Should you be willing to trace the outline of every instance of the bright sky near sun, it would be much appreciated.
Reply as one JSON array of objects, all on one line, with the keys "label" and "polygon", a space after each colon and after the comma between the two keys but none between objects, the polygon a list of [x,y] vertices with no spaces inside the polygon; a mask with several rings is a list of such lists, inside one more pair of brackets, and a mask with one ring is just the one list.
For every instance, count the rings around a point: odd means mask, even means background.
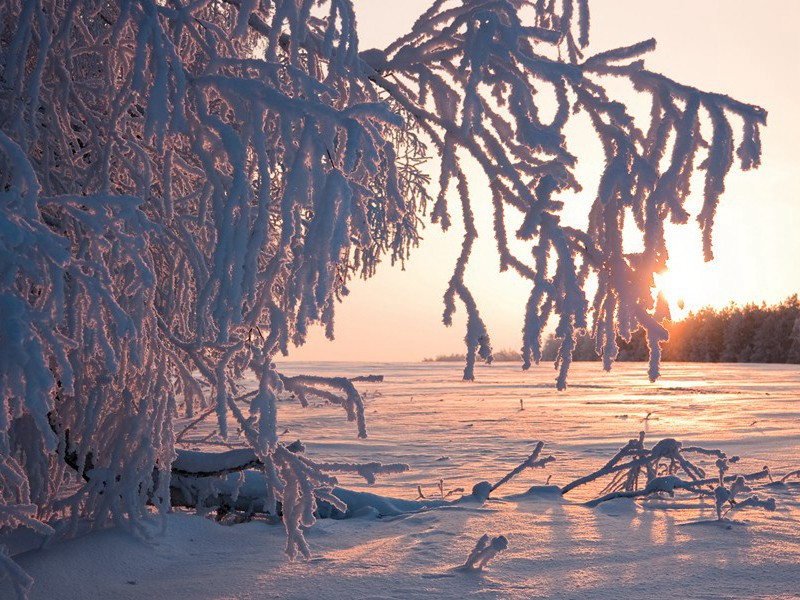
[{"label": "bright sky near sun", "polygon": [[[589,4],[592,11],[592,41],[588,54],[655,37],[659,47],[646,57],[648,67],[682,82],[762,106],[769,111],[768,125],[762,134],[764,152],[760,169],[743,173],[733,167],[717,214],[714,241],[715,261],[704,264],[697,222],[668,228],[669,271],[659,279],[676,318],[706,305],[720,307],[732,302],[777,302],[800,291],[800,113],[800,79],[796,73],[800,52],[800,0],[763,0],[755,12],[751,0],[666,0],[658,2],[635,0],[595,0]],[[439,354],[463,352],[464,312],[460,310],[451,329],[441,324],[442,296],[456,260],[463,230],[456,225],[445,234],[428,223],[423,240],[404,269],[384,263],[372,280],[350,282],[351,294],[337,308],[335,342],[326,341],[321,328],[313,329],[305,346],[291,350],[291,360],[319,360],[411,361]],[[491,214],[476,212],[480,234],[470,262],[467,278],[496,348],[519,348],[523,309],[530,285],[511,272],[500,274],[491,228]],[[417,16],[428,6],[429,0],[355,0],[361,48],[384,47],[410,28]],[[602,156],[589,150],[577,172],[588,196],[576,199],[576,205],[590,200]],[[591,132],[578,132],[574,135],[584,136],[587,149],[595,143]],[[471,184],[475,192],[487,183],[477,174]],[[579,148],[583,138],[573,136],[569,148]],[[687,206],[699,210],[697,194]],[[701,179],[692,188],[702,190]]]}]

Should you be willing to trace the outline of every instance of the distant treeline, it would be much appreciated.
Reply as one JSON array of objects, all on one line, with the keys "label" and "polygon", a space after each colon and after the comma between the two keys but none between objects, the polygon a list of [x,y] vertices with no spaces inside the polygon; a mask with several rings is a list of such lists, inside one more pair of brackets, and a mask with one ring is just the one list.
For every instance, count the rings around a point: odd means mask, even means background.
[{"label": "distant treeline", "polygon": [[[741,307],[732,305],[723,309],[704,308],[680,321],[665,323],[671,339],[663,345],[663,360],[678,362],[800,363],[800,300],[794,295],[778,305],[772,306],[751,304]],[[648,357],[647,345],[643,329],[634,334],[629,342],[618,339],[619,361],[645,361]],[[573,357],[577,361],[593,361],[600,360],[594,349],[594,341],[586,335],[578,335]],[[554,361],[560,342],[551,335],[543,344],[542,361]],[[502,350],[494,353],[494,361],[521,361],[520,352],[512,350]],[[426,358],[424,362],[461,361],[465,359],[463,353]]]}]

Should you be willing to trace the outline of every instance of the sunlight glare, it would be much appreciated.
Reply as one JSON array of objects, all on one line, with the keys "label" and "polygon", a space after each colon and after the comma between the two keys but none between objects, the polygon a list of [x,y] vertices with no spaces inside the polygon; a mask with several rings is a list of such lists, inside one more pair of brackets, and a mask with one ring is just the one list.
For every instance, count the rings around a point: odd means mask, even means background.
[{"label": "sunlight glare", "polygon": [[672,252],[667,263],[667,269],[660,273],[654,275],[655,286],[654,291],[654,298],[661,292],[668,302],[672,320],[681,320],[690,313],[710,304],[714,304],[716,294],[708,289],[711,279],[712,263],[705,263],[701,257],[681,252]]}]

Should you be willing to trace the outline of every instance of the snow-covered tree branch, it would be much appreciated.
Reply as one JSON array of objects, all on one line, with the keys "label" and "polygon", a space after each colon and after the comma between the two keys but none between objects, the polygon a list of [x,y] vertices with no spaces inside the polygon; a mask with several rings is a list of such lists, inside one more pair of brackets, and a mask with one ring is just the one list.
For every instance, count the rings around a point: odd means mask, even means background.
[{"label": "snow-covered tree branch", "polygon": [[[458,297],[467,311],[467,361],[464,378],[472,379],[476,356],[491,361],[489,335],[464,277],[475,238],[474,206],[481,194],[470,190],[464,159],[477,161],[489,181],[500,270],[512,269],[532,284],[523,327],[523,367],[541,359],[541,332],[551,315],[557,319],[556,336],[560,338],[558,388],[565,388],[576,332],[590,327],[607,370],[617,356],[616,336],[626,339],[639,327],[645,328],[650,349],[650,378],[657,379],[660,347],[667,334],[654,317],[653,274],[664,270],[668,258],[664,234],[665,220],[684,224],[690,216],[684,207],[695,168],[705,169],[704,205],[698,217],[707,260],[712,257],[711,233],[715,211],[733,162],[734,142],[731,118],[743,128],[736,151],[744,170],[759,166],[759,127],[767,121],[764,109],[678,83],[646,69],[642,56],[656,47],[653,40],[584,57],[589,38],[588,2],[473,1],[467,2],[436,1],[410,32],[386,49],[363,54],[375,71],[374,80],[411,114],[441,156],[439,192],[431,217],[446,230],[451,221],[447,190],[455,184],[465,229],[463,248],[445,295],[444,323],[450,325]],[[576,158],[566,137],[566,126],[580,112],[587,116],[605,153],[605,164],[585,230],[563,224],[564,192],[582,190],[575,176]],[[616,99],[607,83],[610,78],[626,79],[650,104],[649,122],[638,123],[624,101]],[[524,216],[515,238],[530,241],[531,262],[511,252],[508,235],[509,211]],[[642,237],[644,251],[631,254],[622,250],[625,218],[632,218]],[[598,287],[591,304],[586,295],[587,277],[594,272]],[[526,8],[536,11],[531,23],[522,19]]]}]

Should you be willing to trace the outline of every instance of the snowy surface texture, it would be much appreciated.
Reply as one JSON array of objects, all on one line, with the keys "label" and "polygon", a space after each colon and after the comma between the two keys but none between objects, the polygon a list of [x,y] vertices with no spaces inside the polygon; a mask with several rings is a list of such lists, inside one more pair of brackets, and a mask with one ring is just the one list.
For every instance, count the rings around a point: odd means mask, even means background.
[{"label": "snowy surface texture", "polygon": [[[541,469],[523,471],[484,504],[464,502],[452,507],[378,519],[367,510],[362,517],[344,520],[321,519],[306,534],[313,556],[308,563],[290,563],[282,553],[286,542],[283,527],[257,521],[229,527],[182,513],[168,515],[165,535],[156,519],[148,542],[117,530],[102,531],[15,558],[36,579],[31,598],[406,598],[795,598],[800,587],[800,486],[797,478],[782,486],[750,483],[757,493],[776,498],[777,511],[739,510],[731,522],[717,524],[714,500],[680,496],[637,500],[621,498],[590,509],[580,503],[595,496],[603,484],[576,489],[563,500],[554,488],[601,467],[624,443],[644,429],[650,448],[657,440],[669,437],[743,457],[730,472],[753,472],[767,464],[779,476],[800,465],[800,435],[798,431],[800,372],[796,367],[743,365],[665,365],[658,386],[647,383],[639,365],[618,364],[613,375],[603,374],[596,364],[573,364],[573,384],[563,393],[552,392],[552,370],[541,368],[521,374],[514,364],[482,368],[477,383],[465,384],[454,365],[370,365],[340,363],[315,366],[321,374],[357,375],[368,372],[385,374],[385,383],[364,384],[370,438],[357,441],[351,426],[335,418],[341,407],[281,401],[278,408],[284,439],[306,441],[308,457],[348,462],[410,463],[411,470],[366,486],[359,475],[338,477],[347,488],[413,500],[419,487],[428,498],[438,498],[440,478],[444,490],[470,487],[481,480],[496,481],[529,456],[538,439],[556,459]],[[509,545],[480,572],[458,570],[485,532],[506,537]],[[287,374],[308,372],[308,364],[281,364]],[[205,429],[186,437],[200,440],[216,427],[212,418]],[[699,462],[714,474],[715,456]],[[9,589],[0,586],[0,597],[8,597]]]}]

